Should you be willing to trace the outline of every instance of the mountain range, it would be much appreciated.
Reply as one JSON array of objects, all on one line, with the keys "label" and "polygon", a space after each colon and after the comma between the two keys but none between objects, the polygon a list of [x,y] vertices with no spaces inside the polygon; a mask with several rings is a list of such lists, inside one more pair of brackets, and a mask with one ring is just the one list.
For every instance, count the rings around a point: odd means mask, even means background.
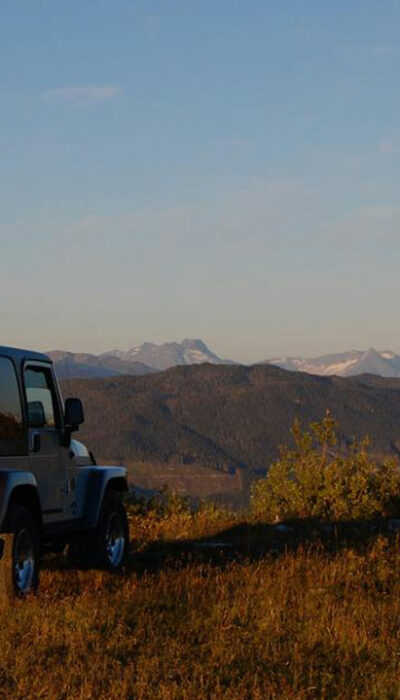
[{"label": "mountain range", "polygon": [[142,375],[158,371],[140,362],[132,361],[127,361],[111,354],[97,355],[86,353],[74,353],[65,351],[55,350],[47,353],[53,361],[57,374],[60,379],[80,378],[96,378],[116,376],[125,374],[134,375]]},{"label": "mountain range", "polygon": [[389,350],[380,351],[370,348],[365,351],[354,350],[337,354],[331,354],[308,359],[300,357],[285,357],[266,360],[267,364],[274,365],[290,371],[299,371],[317,375],[328,376],[336,375],[345,377],[366,374],[372,374],[384,377],[400,377],[400,356]]},{"label": "mountain range", "polygon": [[116,349],[99,355],[84,353],[74,353],[61,350],[47,352],[53,361],[60,379],[72,378],[107,377],[125,374],[137,376],[165,370],[173,366],[179,366],[205,363],[220,364],[232,364],[231,360],[223,360],[210,350],[201,339],[185,339],[181,342],[170,342],[159,344],[147,342],[126,351]]},{"label": "mountain range", "polygon": [[112,356],[127,362],[139,362],[158,370],[164,370],[174,366],[197,364],[208,362],[214,364],[230,364],[231,360],[223,360],[213,353],[201,339],[191,339],[187,338],[180,342],[168,342],[161,344],[146,342],[127,351],[115,350],[100,356],[104,358]]},{"label": "mountain range", "polygon": [[[219,358],[201,339],[185,339],[181,342],[169,342],[158,344],[147,342],[126,351],[116,349],[97,355],[86,353],[75,353],[59,350],[49,352],[55,365],[59,378],[111,377],[125,374],[137,376],[166,370],[172,367],[194,365],[206,363],[230,365],[239,364],[227,359]],[[293,357],[271,358],[259,364],[268,364],[288,370],[324,376],[352,376],[364,374],[372,374],[383,377],[400,377],[400,356],[389,350],[380,351],[370,348],[365,351],[354,350],[342,353],[325,355],[313,358]]]}]

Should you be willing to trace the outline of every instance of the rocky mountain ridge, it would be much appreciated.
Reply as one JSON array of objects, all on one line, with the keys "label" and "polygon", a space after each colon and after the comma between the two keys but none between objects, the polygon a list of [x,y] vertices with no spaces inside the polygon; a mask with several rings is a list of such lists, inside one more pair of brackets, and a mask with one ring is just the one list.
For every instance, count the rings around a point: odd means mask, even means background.
[{"label": "rocky mountain ridge", "polygon": [[[147,342],[127,350],[115,349],[98,355],[87,353],[75,353],[59,350],[49,352],[60,378],[110,377],[125,374],[136,376],[162,371],[177,366],[187,366],[208,363],[219,365],[229,365],[240,364],[228,359],[222,359],[211,350],[201,339],[186,339],[180,342],[168,342],[159,344]],[[280,357],[271,358],[259,364],[268,364],[288,370],[323,376],[340,376],[344,377],[371,374],[382,377],[393,378],[400,377],[400,355],[389,350],[381,351],[370,348],[365,351],[354,350],[347,352],[319,356],[314,358],[294,357]]]},{"label": "rocky mountain ridge", "polygon": [[61,350],[50,351],[46,353],[52,358],[58,375],[61,379],[74,378],[108,377],[126,374],[136,376],[162,371],[174,366],[185,366],[205,363],[218,364],[233,364],[231,360],[223,360],[210,350],[202,340],[186,338],[181,342],[170,342],[159,344],[147,342],[126,351],[117,349],[97,355],[88,353],[74,353]]},{"label": "rocky mountain ridge", "polygon": [[372,374],[383,377],[400,377],[400,356],[389,350],[378,351],[373,348],[363,351],[354,350],[342,353],[325,355],[314,358],[291,357],[271,358],[264,362],[290,371],[297,371],[324,376],[354,376],[364,374]]}]

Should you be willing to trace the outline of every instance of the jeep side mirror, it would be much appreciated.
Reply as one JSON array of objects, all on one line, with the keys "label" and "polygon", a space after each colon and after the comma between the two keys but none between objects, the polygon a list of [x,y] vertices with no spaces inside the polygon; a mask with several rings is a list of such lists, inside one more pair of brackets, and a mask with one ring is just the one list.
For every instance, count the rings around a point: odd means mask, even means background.
[{"label": "jeep side mirror", "polygon": [[65,402],[65,412],[64,416],[65,424],[67,428],[70,432],[77,430],[79,425],[84,422],[84,415],[83,406],[81,400],[77,398],[68,398]]}]

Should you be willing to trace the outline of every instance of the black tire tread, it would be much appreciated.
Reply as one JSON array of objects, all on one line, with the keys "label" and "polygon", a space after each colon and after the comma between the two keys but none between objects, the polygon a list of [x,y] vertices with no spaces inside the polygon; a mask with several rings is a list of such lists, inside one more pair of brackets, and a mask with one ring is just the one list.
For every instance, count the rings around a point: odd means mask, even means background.
[{"label": "black tire tread", "polygon": [[120,568],[124,565],[129,543],[129,529],[126,511],[119,493],[113,490],[107,490],[104,496],[98,523],[96,527],[93,531],[86,533],[80,533],[75,537],[70,540],[68,551],[68,558],[70,565],[85,568],[97,568],[110,571],[116,570],[109,563],[104,545],[105,541],[105,531],[107,515],[111,509],[118,509],[123,522],[125,531],[126,543],[124,554],[124,559]]},{"label": "black tire tread", "polygon": [[[122,501],[121,495],[117,492],[110,490],[105,493],[98,525],[95,532],[94,552],[95,564],[100,569],[111,571],[117,571],[121,569],[125,562],[129,544],[129,527],[125,508]],[[109,562],[105,546],[105,533],[107,517],[110,510],[118,510],[124,527],[126,540],[123,560],[118,568],[112,567]]]},{"label": "black tire tread", "polygon": [[4,529],[4,534],[0,534],[0,538],[3,542],[3,554],[0,560],[0,603],[5,604],[9,603],[18,596],[15,586],[13,575],[13,553],[15,534],[22,525],[31,531],[35,547],[35,569],[32,587],[32,592],[36,592],[39,582],[39,570],[40,538],[39,527],[30,510],[22,504],[14,503],[10,505]]}]

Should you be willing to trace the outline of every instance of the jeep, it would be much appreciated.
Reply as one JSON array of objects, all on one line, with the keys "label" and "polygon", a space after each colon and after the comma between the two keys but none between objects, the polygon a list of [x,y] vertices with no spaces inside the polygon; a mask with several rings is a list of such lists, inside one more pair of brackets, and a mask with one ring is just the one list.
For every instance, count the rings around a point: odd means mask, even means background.
[{"label": "jeep", "polygon": [[16,596],[23,597],[37,589],[40,558],[45,551],[61,552],[67,549],[70,564],[86,567],[97,567],[116,572],[122,568],[127,553],[129,540],[127,516],[122,499],[123,492],[127,490],[126,469],[120,466],[99,466],[84,445],[71,437],[84,421],[82,402],[76,398],[67,398],[64,404],[51,360],[47,355],[35,352],[0,346],[0,600],[9,600]]}]

